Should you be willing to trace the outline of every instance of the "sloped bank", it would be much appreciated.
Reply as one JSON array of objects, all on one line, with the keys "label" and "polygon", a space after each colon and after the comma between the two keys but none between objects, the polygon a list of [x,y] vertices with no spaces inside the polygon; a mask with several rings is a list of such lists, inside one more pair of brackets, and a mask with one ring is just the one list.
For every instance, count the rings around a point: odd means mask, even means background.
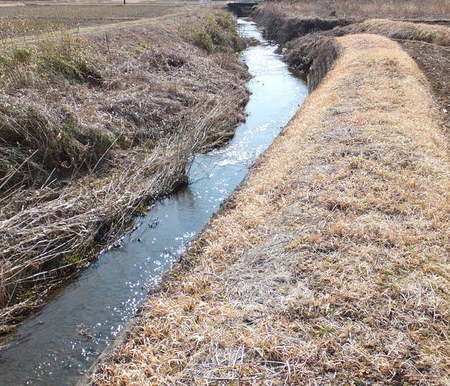
[{"label": "sloped bank", "polygon": [[233,137],[236,124],[241,121],[248,94],[245,85],[248,74],[235,52],[246,45],[236,33],[235,19],[225,13],[207,10],[194,14],[153,20],[147,24],[103,34],[82,38],[69,34],[43,41],[29,47],[4,47],[0,53],[0,134],[0,338],[11,331],[16,324],[47,301],[55,289],[65,284],[95,258],[100,249],[112,244],[130,227],[133,216],[145,214],[148,201],[169,193],[186,183],[186,170],[195,154],[220,146]]},{"label": "sloped bank", "polygon": [[[413,19],[406,21],[360,17],[356,18],[324,17],[311,16],[299,2],[296,6],[283,2],[261,4],[254,14],[255,18],[264,29],[268,37],[277,41],[284,46],[286,53],[286,58],[292,69],[305,74],[308,78],[310,88],[314,88],[328,70],[336,55],[336,49],[333,45],[334,41],[333,37],[362,33],[378,34],[398,41],[406,52],[411,55],[430,82],[437,105],[444,113],[449,111],[450,107],[449,103],[450,83],[448,79],[448,70],[450,66],[450,30],[447,26],[434,23],[428,24]],[[444,125],[450,134],[450,123],[448,114],[443,114],[442,119]],[[339,5],[345,7],[345,1]]]},{"label": "sloped bank", "polygon": [[[93,384],[214,383],[244,382],[249,383],[291,383],[312,382],[325,384],[371,382],[407,384],[445,384],[448,380],[446,370],[448,323],[448,276],[446,255],[446,231],[449,225],[447,190],[449,185],[447,145],[427,81],[413,60],[394,42],[382,36],[355,34],[311,43],[306,70],[317,67],[316,75],[310,82],[314,91],[293,120],[263,157],[222,213],[213,220],[173,273],[167,276],[160,291],[148,300],[135,327],[111,356],[100,365],[92,378]],[[327,54],[320,45],[333,47]]]}]

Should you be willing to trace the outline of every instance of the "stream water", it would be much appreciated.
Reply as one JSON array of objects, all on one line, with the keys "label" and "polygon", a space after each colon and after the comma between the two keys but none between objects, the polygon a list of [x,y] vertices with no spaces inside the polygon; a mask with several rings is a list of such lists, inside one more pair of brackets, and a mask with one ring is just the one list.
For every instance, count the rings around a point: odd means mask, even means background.
[{"label": "stream water", "polygon": [[249,168],[261,153],[265,151],[296,111],[307,95],[307,87],[303,82],[291,74],[279,55],[275,54],[276,46],[264,40],[255,24],[244,20],[239,20],[239,30],[242,36],[257,38],[263,44],[247,48],[242,54],[242,59],[249,68],[252,78],[248,83],[248,88],[252,93],[246,109],[247,117],[245,122],[237,128],[235,136],[226,147],[205,154],[197,155],[189,171],[190,185],[183,190],[154,204],[146,217],[138,219],[138,228],[122,240],[123,247],[106,252],[75,281],[68,286],[38,313],[23,323],[18,330],[17,336],[9,347],[0,352],[0,385],[69,385],[75,383],[121,330],[129,319],[134,315],[151,288],[158,284],[162,274],[169,270],[189,241],[201,231],[212,215],[245,177]]}]

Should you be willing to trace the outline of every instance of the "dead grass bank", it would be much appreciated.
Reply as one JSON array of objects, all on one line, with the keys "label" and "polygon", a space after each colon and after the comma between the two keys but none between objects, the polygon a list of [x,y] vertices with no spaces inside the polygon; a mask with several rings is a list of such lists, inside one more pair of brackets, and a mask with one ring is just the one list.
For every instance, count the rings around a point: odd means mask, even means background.
[{"label": "dead grass bank", "polygon": [[[320,33],[324,35],[341,36],[351,33],[369,33],[382,35],[394,39],[420,41],[445,46],[450,46],[450,31],[447,26],[385,19],[358,19],[354,13],[351,17],[323,16],[320,12],[310,15],[297,11],[295,6],[288,2],[277,2],[275,3],[266,3],[259,5],[255,12],[255,18],[264,28],[269,38],[273,39],[283,44],[296,38],[312,33]],[[391,14],[386,17],[393,17]]]},{"label": "dead grass bank", "polygon": [[415,63],[397,44],[381,36],[356,34],[337,38],[341,51],[333,69],[307,100],[299,113],[265,155],[223,213],[217,216],[185,257],[178,270],[168,276],[160,292],[149,299],[128,338],[97,370],[91,380],[97,385],[166,383],[201,384],[282,384],[390,383],[401,384],[444,384],[448,383],[448,279],[449,175],[447,146],[427,82]]},{"label": "dead grass bank", "polygon": [[0,43],[7,44],[9,39],[26,36],[89,26],[95,26],[147,18],[157,18],[165,15],[178,14],[184,11],[188,12],[199,8],[196,3],[169,0],[163,2],[153,1],[145,3],[127,5],[96,2],[90,4],[85,2],[69,3],[54,2],[52,3],[34,2],[3,8],[0,13]]},{"label": "dead grass bank", "polygon": [[359,23],[355,23],[342,28],[337,28],[329,33],[331,33],[336,36],[340,36],[351,33],[367,33],[383,35],[392,39],[419,41],[444,46],[450,46],[450,28],[445,26],[430,24],[395,21],[384,19],[370,19]]},{"label": "dead grass bank", "polygon": [[[441,107],[443,114],[443,125],[449,128],[449,97],[450,83],[448,79],[450,51],[450,30],[448,26],[433,24],[416,23],[386,19],[370,19],[358,22],[353,19],[318,17],[319,12],[311,16],[305,16],[297,5],[293,4],[290,12],[290,2],[265,3],[259,6],[255,14],[255,18],[264,28],[268,36],[284,45],[286,58],[292,68],[307,76],[310,88],[314,88],[320,81],[323,74],[327,72],[332,63],[337,51],[333,43],[333,37],[351,34],[365,33],[378,34],[398,41],[402,46],[414,59],[426,76],[432,87],[435,99]],[[384,16],[395,16],[388,14]]]},{"label": "dead grass bank", "polygon": [[[0,53],[0,134],[0,325],[13,324],[22,319],[27,312],[41,305],[55,286],[59,286],[88,263],[98,249],[111,243],[129,226],[132,215],[144,214],[148,200],[169,192],[186,182],[185,170],[193,155],[221,145],[232,136],[248,97],[244,84],[247,78],[246,70],[235,54],[237,40],[233,20],[222,13],[212,15],[207,12],[136,27],[88,38],[65,36],[60,40],[45,41],[33,47],[16,47]],[[191,25],[208,27],[206,35],[214,33],[209,52],[196,46],[196,32]]]},{"label": "dead grass bank", "polygon": [[427,1],[426,5],[420,0],[317,0],[313,1],[295,0],[289,1],[273,1],[263,6],[274,7],[283,13],[285,17],[318,17],[323,18],[332,17],[357,19],[376,18],[422,19],[450,19],[450,6],[447,0],[433,0]]}]

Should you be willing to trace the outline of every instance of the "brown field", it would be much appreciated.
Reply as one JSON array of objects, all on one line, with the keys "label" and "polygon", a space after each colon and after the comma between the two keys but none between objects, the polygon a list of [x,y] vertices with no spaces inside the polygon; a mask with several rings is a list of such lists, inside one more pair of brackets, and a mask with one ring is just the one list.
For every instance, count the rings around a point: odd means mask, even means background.
[{"label": "brown field", "polygon": [[388,18],[411,19],[450,19],[450,3],[446,0],[431,0],[425,2],[421,0],[318,0],[314,1],[295,0],[291,1],[286,1],[272,2],[277,8],[282,9],[287,17],[320,17],[324,18],[332,16],[343,18],[363,19],[368,18]]},{"label": "brown field", "polygon": [[155,2],[121,5],[123,4],[89,4],[81,3],[77,4],[45,3],[33,3],[23,6],[2,8],[0,12],[0,40],[9,39],[22,36],[34,35],[40,33],[52,32],[82,27],[116,23],[133,20],[153,18],[178,13],[196,8],[196,3],[170,1],[166,2],[159,2]]}]

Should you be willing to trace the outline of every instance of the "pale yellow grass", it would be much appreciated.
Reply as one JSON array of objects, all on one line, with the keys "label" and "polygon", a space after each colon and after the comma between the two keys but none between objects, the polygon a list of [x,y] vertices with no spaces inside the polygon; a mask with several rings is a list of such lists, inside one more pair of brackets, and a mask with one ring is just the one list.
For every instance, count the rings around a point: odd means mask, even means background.
[{"label": "pale yellow grass", "polygon": [[449,213],[448,200],[449,176],[447,144],[440,127],[427,82],[415,63],[397,44],[381,36],[358,34],[337,38],[342,50],[334,68],[311,95],[295,118],[265,155],[225,210],[213,220],[176,270],[167,277],[160,293],[149,298],[128,337],[96,370],[91,382],[101,385],[132,384],[352,384],[373,383],[396,384],[448,384],[449,333],[448,322],[448,242]]},{"label": "pale yellow grass", "polygon": [[450,5],[448,0],[428,0],[426,3],[421,0],[397,0],[393,1],[379,0],[317,0],[311,1],[297,0],[295,1],[267,2],[268,6],[277,8],[286,15],[300,17],[328,17],[332,12],[336,13],[337,17],[352,18],[391,18],[395,17],[403,19],[416,19],[420,18],[431,19],[446,19],[450,18]]}]

